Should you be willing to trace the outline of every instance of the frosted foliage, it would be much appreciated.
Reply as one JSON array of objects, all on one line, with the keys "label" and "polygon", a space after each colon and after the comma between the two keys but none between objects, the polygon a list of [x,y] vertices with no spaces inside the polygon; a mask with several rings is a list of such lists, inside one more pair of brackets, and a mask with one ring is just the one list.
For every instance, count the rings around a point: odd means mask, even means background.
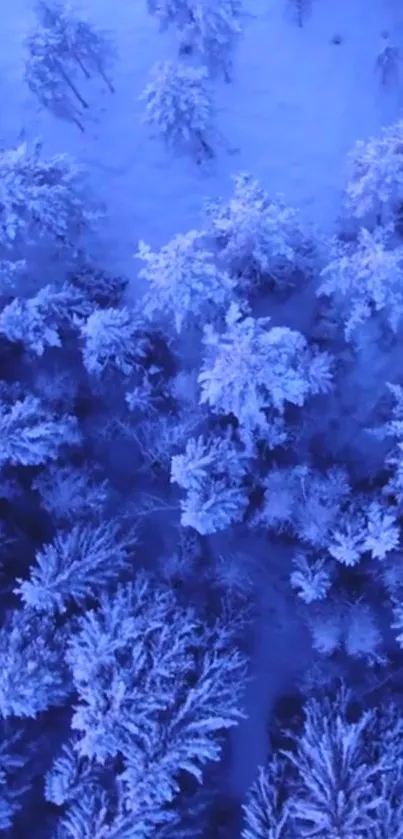
[{"label": "frosted foliage", "polygon": [[151,78],[141,97],[146,104],[145,120],[156,135],[162,139],[171,150],[188,153],[199,162],[206,158],[210,158],[214,155],[210,143],[214,122],[214,116],[212,95],[208,81],[208,74],[205,68],[188,66],[184,64],[165,61],[154,66]]},{"label": "frosted foliage", "polygon": [[50,707],[64,705],[71,691],[71,687],[63,658],[63,642],[52,624],[45,619],[35,619],[28,612],[15,610],[9,625],[5,625],[0,631],[0,654],[2,665],[0,671],[0,716],[6,719],[10,717],[33,718]]},{"label": "frosted foliage", "polygon": [[322,282],[318,290],[319,295],[334,296],[335,302],[340,305],[344,322],[346,340],[351,340],[356,330],[376,313],[380,312],[392,330],[397,331],[403,312],[403,246],[392,249],[387,248],[385,232],[381,228],[372,233],[363,228],[360,233],[357,245],[335,243],[333,258],[327,267],[321,272]]},{"label": "frosted foliage", "polygon": [[157,588],[140,574],[133,584],[120,588],[113,597],[104,597],[98,610],[88,612],[80,621],[77,634],[70,639],[68,657],[78,697],[71,726],[79,733],[78,752],[103,764],[108,757],[120,756],[121,771],[119,783],[134,822],[139,821],[149,812],[157,814],[179,791],[179,774],[184,771],[200,782],[204,765],[219,758],[221,749],[220,732],[235,725],[243,715],[239,706],[245,683],[245,661],[228,641],[228,633],[224,627],[213,632],[198,622],[195,612],[179,607],[171,590]]},{"label": "frosted foliage", "polygon": [[194,0],[147,0],[147,6],[150,13],[156,16],[159,21],[162,30],[166,29],[172,23],[181,30],[190,20],[190,13]]},{"label": "frosted foliage", "polygon": [[66,154],[55,155],[47,159],[41,159],[42,145],[41,141],[36,141],[31,150],[25,142],[14,149],[0,151],[0,232],[2,244],[9,248],[21,244],[37,244],[39,239],[43,237],[51,239],[58,249],[66,247],[71,251],[72,247],[100,216],[99,210],[90,207],[88,190],[85,186],[84,170]]},{"label": "frosted foliage", "polygon": [[232,275],[236,276],[240,284],[248,290],[265,279],[277,287],[283,287],[294,283],[296,270],[309,271],[313,266],[312,253],[313,247],[304,228],[298,211],[287,206],[281,196],[271,199],[258,182],[245,172],[234,177],[235,185],[234,193],[227,203],[221,200],[208,202],[207,207],[208,231],[216,245],[224,264]]},{"label": "frosted foliage", "polygon": [[267,420],[266,411],[273,409],[282,414],[287,404],[302,406],[308,396],[329,391],[331,384],[331,361],[326,354],[316,354],[308,346],[302,334],[285,327],[268,327],[270,318],[255,318],[243,315],[238,305],[233,302],[226,316],[226,330],[219,335],[210,324],[205,329],[205,339],[206,353],[202,371],[199,376],[202,391],[200,403],[207,403],[214,412],[227,415],[233,414],[248,435],[258,429],[264,438],[264,430]]},{"label": "frosted foliage", "polygon": [[298,595],[306,604],[325,599],[332,585],[332,568],[331,564],[322,559],[317,559],[313,560],[309,558],[304,554],[298,554],[293,561],[294,570],[291,575],[290,580],[292,587],[297,590]]},{"label": "frosted foliage", "polygon": [[[113,834],[110,826],[109,813],[110,803],[106,794],[100,787],[91,786],[80,791],[79,797],[69,804],[68,808],[64,810],[57,829],[56,839],[112,839]],[[127,833],[126,839],[135,839],[134,833]],[[125,839],[125,835],[117,833],[116,839]],[[143,835],[139,834],[137,839],[143,839]]]},{"label": "frosted foliage", "polygon": [[403,839],[403,803],[401,795],[401,771],[398,763],[395,770],[391,772],[386,772],[382,777],[380,783],[380,793],[382,800],[379,804],[377,820],[368,833],[368,839]]},{"label": "frosted foliage", "polygon": [[352,567],[360,562],[362,556],[365,552],[365,541],[367,534],[367,530],[365,518],[362,512],[354,504],[343,513],[338,521],[330,536],[328,547],[328,551],[333,558],[346,567]]},{"label": "frosted foliage", "polygon": [[242,13],[242,6],[239,0],[188,0],[189,14],[188,23],[183,27],[181,41],[182,48],[191,49],[191,53],[198,58],[203,65],[207,67],[212,76],[222,75],[227,82],[231,80],[233,68],[233,58],[236,46],[242,33],[240,21]]},{"label": "frosted foliage", "polygon": [[87,308],[80,293],[67,285],[61,289],[56,289],[51,286],[44,286],[33,299],[23,300],[16,298],[4,308],[0,315],[0,333],[4,334],[8,340],[14,343],[22,343],[29,351],[38,356],[42,356],[46,349],[52,347],[61,347],[61,327],[72,324],[75,316],[85,314]]},{"label": "frosted foliage", "polygon": [[380,630],[377,625],[375,615],[366,603],[358,602],[352,605],[348,611],[345,618],[344,633],[344,644],[347,654],[352,658],[365,660],[367,664],[371,665],[384,662],[381,652],[383,642],[383,638]]},{"label": "frosted foliage", "polygon": [[399,547],[399,529],[394,512],[377,501],[372,501],[366,509],[353,504],[341,517],[336,528],[332,532],[328,548],[332,557],[345,566],[352,567],[359,562],[364,553],[369,552],[373,559],[384,560],[387,554]]},{"label": "frosted foliage", "polygon": [[400,539],[399,530],[395,514],[390,510],[377,501],[370,504],[367,514],[367,532],[363,548],[371,553],[372,558],[383,560],[389,552],[398,548]]},{"label": "frosted foliage", "polygon": [[182,526],[191,526],[202,535],[211,534],[223,529],[236,522],[241,520],[248,504],[248,498],[242,484],[246,471],[244,462],[239,451],[229,437],[204,439],[200,437],[188,441],[184,454],[173,456],[171,464],[171,482],[176,483],[187,491],[186,497],[181,503],[182,512],[181,517]]},{"label": "frosted foliage", "polygon": [[326,547],[331,530],[338,519],[342,505],[351,492],[347,474],[344,470],[337,467],[331,468],[325,476],[305,465],[283,469],[271,469],[264,481],[265,492],[263,506],[256,518],[256,523],[272,530],[293,532],[299,538],[317,548]]},{"label": "frosted foliage", "polygon": [[60,415],[56,416],[35,397],[30,395],[21,400],[16,402],[10,407],[4,405],[0,407],[0,466],[5,464],[27,466],[36,466],[57,460],[64,448],[69,445],[73,446],[81,443],[81,436],[76,418],[68,415]]},{"label": "frosted foliage", "polygon": [[130,566],[130,540],[122,538],[119,527],[112,521],[97,525],[78,524],[69,531],[59,531],[51,543],[41,548],[36,554],[35,563],[30,569],[30,580],[17,579],[18,587],[14,590],[21,598],[26,606],[48,614],[64,613],[71,602],[81,605],[112,585]]},{"label": "frosted foliage", "polygon": [[127,376],[131,373],[138,363],[138,356],[142,354],[143,348],[142,344],[137,336],[138,328],[138,322],[134,314],[128,307],[119,309],[111,308],[100,310],[95,310],[81,327],[81,334],[83,341],[83,362],[89,374],[99,377],[111,368]]},{"label": "frosted foliage", "polygon": [[21,810],[22,805],[21,798],[29,789],[30,785],[19,779],[19,770],[24,767],[26,761],[21,746],[19,733],[13,735],[7,732],[7,730],[4,726],[1,734],[0,751],[0,831],[5,831],[12,827],[15,815]]},{"label": "frosted foliage", "polygon": [[90,22],[77,15],[70,4],[56,0],[37,0],[34,8],[37,20],[33,29],[24,40],[28,55],[25,67],[25,80],[30,90],[37,98],[42,106],[49,109],[56,117],[75,123],[80,130],[84,131],[82,118],[89,108],[89,104],[80,92],[83,82],[98,74],[112,94],[115,90],[108,76],[117,57],[115,47],[108,33],[98,29]]},{"label": "frosted foliage", "polygon": [[378,439],[394,441],[394,444],[386,459],[386,464],[389,468],[391,472],[391,476],[385,487],[385,494],[394,496],[400,505],[403,500],[403,388],[399,385],[387,383],[387,387],[395,403],[392,407],[392,418],[379,428],[371,429],[370,433]]},{"label": "frosted foliage", "polygon": [[352,659],[363,660],[368,666],[385,663],[382,654],[383,637],[374,614],[368,604],[358,601],[351,603],[341,603],[329,600],[325,604],[320,603],[310,614],[308,621],[314,649],[322,655],[329,656],[341,649]]},{"label": "frosted foliage", "polygon": [[84,758],[80,758],[74,747],[74,741],[63,745],[61,753],[56,759],[53,764],[51,770],[47,773],[45,781],[45,800],[59,806],[60,806],[74,799],[75,796],[82,791],[83,787],[91,780],[91,775],[96,775],[91,770],[91,766],[88,760]]},{"label": "frosted foliage", "polygon": [[345,703],[340,695],[332,698],[332,702],[323,703],[316,700],[309,700],[305,707],[305,722],[303,732],[298,741],[295,753],[286,753],[298,772],[297,789],[290,802],[292,815],[295,822],[298,837],[325,837],[329,839],[362,839],[376,819],[376,811],[379,804],[374,778],[377,772],[377,765],[367,765],[364,756],[368,738],[371,734],[372,716],[370,712],[362,714],[357,722],[349,722]]},{"label": "frosted foliage", "polygon": [[172,456],[182,450],[190,436],[195,432],[195,428],[199,425],[200,417],[195,415],[191,412],[185,412],[182,417],[158,415],[155,419],[143,421],[136,426],[136,440],[140,447],[142,456],[150,468],[157,465],[169,474]]},{"label": "frosted foliage", "polygon": [[35,9],[39,23],[43,28],[43,33],[47,41],[47,53],[53,47],[56,51],[58,60],[62,60],[67,71],[68,64],[70,69],[75,66],[86,77],[95,73],[99,74],[113,93],[113,87],[107,75],[115,62],[117,57],[115,46],[109,33],[97,28],[94,24],[75,13],[72,5],[64,0],[36,0]]},{"label": "frosted foliage", "polygon": [[33,488],[37,490],[40,496],[42,507],[51,515],[53,520],[77,522],[77,519],[86,518],[104,514],[105,505],[109,495],[107,481],[97,482],[83,466],[79,468],[51,464],[46,471],[42,472],[33,482]]},{"label": "frosted foliage", "polygon": [[288,806],[283,802],[284,794],[282,787],[284,783],[284,769],[278,756],[272,758],[268,766],[259,768],[257,779],[250,789],[245,803],[242,808],[244,813],[244,826],[241,835],[242,839],[292,839],[293,833],[291,827]]},{"label": "frosted foliage", "polygon": [[368,142],[359,141],[350,154],[350,178],[347,188],[347,205],[356,218],[375,217],[384,224],[393,223],[400,214],[403,197],[403,120],[383,129],[381,137],[371,138]]},{"label": "frosted foliage", "polygon": [[157,253],[153,253],[150,247],[143,242],[139,243],[139,250],[136,256],[142,260],[145,265],[140,271],[139,277],[147,281],[149,289],[144,302],[144,314],[152,320],[157,312],[173,320],[178,334],[190,317],[199,322],[227,308],[233,294],[235,283],[225,271],[221,270],[215,265],[213,255],[203,246],[203,234],[193,230],[184,235],[180,234],[176,236]]},{"label": "frosted foliage", "polygon": [[338,650],[342,648],[343,636],[343,617],[341,607],[330,599],[324,603],[318,603],[310,612],[307,619],[308,625],[311,633],[313,649],[317,652],[324,656],[330,656]]}]

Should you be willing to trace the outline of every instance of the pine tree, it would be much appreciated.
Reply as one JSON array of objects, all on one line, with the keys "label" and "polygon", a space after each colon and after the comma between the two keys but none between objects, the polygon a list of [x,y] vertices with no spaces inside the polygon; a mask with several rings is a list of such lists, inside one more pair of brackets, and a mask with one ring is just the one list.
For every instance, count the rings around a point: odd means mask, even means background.
[{"label": "pine tree", "polygon": [[211,239],[224,266],[237,283],[242,291],[255,292],[265,287],[283,289],[294,285],[298,277],[312,273],[320,259],[312,235],[304,227],[298,211],[287,206],[280,195],[273,200],[257,180],[247,173],[240,173],[234,177],[234,191],[229,201],[218,200],[208,201],[206,205],[207,225],[207,234]]},{"label": "pine tree", "polygon": [[346,340],[351,340],[358,327],[379,312],[394,333],[396,333],[403,314],[403,246],[389,247],[387,231],[381,227],[373,233],[362,227],[357,245],[335,243],[333,257],[321,274],[323,281],[318,290],[317,294],[333,297],[336,304],[340,307],[343,320]]},{"label": "pine tree", "polygon": [[245,679],[244,660],[232,646],[226,627],[213,631],[201,625],[193,611],[179,606],[171,590],[153,586],[145,575],[139,575],[132,584],[119,588],[115,595],[102,597],[99,608],[88,612],[80,621],[78,632],[71,637],[67,658],[78,695],[71,726],[79,735],[77,746],[79,754],[104,764],[108,758],[120,755],[123,766],[119,779],[129,807],[138,820],[153,807],[158,811],[179,792],[178,775],[182,771],[201,781],[203,767],[209,761],[218,760],[220,753],[219,733],[235,724],[242,716],[239,706]]},{"label": "pine tree", "polygon": [[298,595],[306,604],[325,599],[333,583],[333,568],[330,562],[323,559],[309,559],[306,554],[299,553],[294,557],[293,564],[294,570],[291,575],[290,579],[291,587],[298,590]]},{"label": "pine tree", "polygon": [[112,371],[128,376],[139,366],[140,360],[144,357],[148,344],[140,334],[140,324],[135,311],[127,307],[119,308],[96,309],[81,326],[81,335],[83,343],[82,353],[84,365],[89,374],[99,378]]},{"label": "pine tree", "polygon": [[187,15],[182,16],[183,24],[179,27],[181,31],[180,40],[180,53],[189,53],[207,68],[212,77],[222,76],[227,83],[232,80],[233,72],[233,58],[236,47],[242,34],[241,20],[242,16],[242,6],[240,0],[196,0],[187,0]]},{"label": "pine tree", "polygon": [[233,294],[235,284],[226,272],[216,266],[213,255],[205,246],[203,233],[193,230],[184,235],[180,233],[158,252],[154,254],[144,242],[140,242],[136,256],[142,260],[144,264],[139,276],[147,281],[150,290],[146,295],[144,303],[144,312],[148,318],[154,318],[158,312],[170,320],[174,319],[176,330],[178,334],[190,320],[199,323],[227,308]]},{"label": "pine tree", "polygon": [[85,176],[85,171],[68,154],[58,154],[46,159],[42,157],[42,142],[37,139],[30,148],[26,142],[16,148],[0,151],[0,231],[1,241],[11,254],[22,245],[37,245],[44,240],[56,253],[63,254],[67,262],[76,259],[84,236],[88,236],[102,214],[91,196]]},{"label": "pine tree", "polygon": [[68,465],[64,466],[52,463],[34,479],[32,486],[39,494],[42,508],[46,510],[54,522],[66,524],[72,524],[78,521],[98,520],[105,515],[105,509],[110,493],[109,485],[106,480],[102,480],[88,467],[83,464],[80,468]]},{"label": "pine tree", "polygon": [[392,418],[380,427],[372,429],[368,429],[369,433],[377,439],[382,441],[390,439],[393,443],[391,449],[387,455],[385,463],[391,474],[389,479],[384,488],[384,492],[386,496],[393,497],[400,506],[403,500],[403,389],[400,385],[387,383],[387,387],[395,403],[392,407],[391,414]]},{"label": "pine tree", "polygon": [[211,145],[214,132],[214,116],[213,105],[207,70],[202,67],[194,67],[167,61],[154,66],[151,78],[141,97],[146,104],[144,120],[151,128],[155,135],[160,137],[171,150],[189,154],[198,164],[215,156]]},{"label": "pine tree", "polygon": [[245,465],[238,447],[231,441],[230,436],[205,439],[201,437],[189,440],[184,454],[173,456],[171,464],[171,480],[187,491],[186,499],[181,502],[182,511],[181,522],[184,527],[192,527],[202,535],[210,534],[226,528],[243,517],[248,504],[248,498],[242,483],[246,473]]},{"label": "pine tree", "polygon": [[71,602],[83,606],[116,582],[130,567],[134,539],[124,535],[119,525],[112,520],[98,525],[84,524],[76,525],[69,530],[58,531],[52,543],[44,546],[37,552],[35,565],[31,567],[29,580],[16,579],[19,584],[15,591],[21,598],[26,606],[50,616],[59,613],[64,613]]},{"label": "pine tree", "polygon": [[37,0],[35,7],[37,22],[35,30],[26,38],[25,45],[28,51],[28,58],[25,69],[25,79],[30,89],[36,96],[40,103],[60,118],[74,122],[80,130],[84,131],[83,116],[89,108],[89,104],[80,91],[82,81],[90,79],[93,74],[99,75],[106,84],[109,91],[113,94],[114,88],[110,78],[110,71],[117,58],[115,47],[109,35],[96,28],[90,21],[80,19],[68,4],[54,0]]},{"label": "pine tree", "polygon": [[40,400],[32,395],[27,395],[24,399],[17,401],[12,406],[0,405],[0,465],[8,464],[12,465],[31,466],[41,465],[58,459],[62,451],[68,446],[78,446],[81,442],[81,436],[76,418],[68,415],[56,416],[43,405]]},{"label": "pine tree", "polygon": [[291,811],[299,837],[319,836],[323,839],[362,839],[376,822],[376,812],[381,799],[377,794],[376,780],[379,776],[380,765],[368,763],[366,757],[366,745],[373,721],[373,713],[363,712],[357,722],[350,722],[348,715],[348,697],[340,691],[331,701],[311,699],[306,702],[304,727],[301,736],[296,739],[296,751],[284,753],[298,772],[296,790],[290,800]]},{"label": "pine tree", "polygon": [[359,141],[349,155],[350,161],[350,178],[346,192],[346,202],[348,208],[356,218],[375,220],[384,225],[389,224],[393,225],[399,220],[403,195],[403,169],[402,165],[403,145],[403,121],[399,121],[382,130],[381,136],[370,138],[367,142]]},{"label": "pine tree", "polygon": [[246,802],[242,808],[244,812],[244,827],[242,831],[242,839],[292,839],[295,835],[291,825],[289,809],[285,800],[284,788],[285,780],[285,769],[283,760],[277,755],[272,756],[266,767],[260,767],[257,778],[249,791]]},{"label": "pine tree", "polygon": [[55,629],[53,622],[44,617],[38,617],[28,609],[20,610],[15,609],[9,621],[0,629],[0,656],[2,664],[0,671],[0,716],[5,719],[11,717],[32,718],[52,707],[57,707],[65,704],[71,695],[72,691],[71,680],[64,661],[65,639],[63,632]]},{"label": "pine tree", "polygon": [[303,334],[285,327],[268,327],[271,318],[254,318],[243,313],[238,304],[232,303],[226,317],[226,330],[220,335],[210,325],[205,328],[206,357],[199,378],[201,386],[201,404],[208,404],[215,413],[234,415],[240,424],[241,432],[248,441],[257,429],[264,440],[267,417],[271,410],[282,415],[287,404],[302,406],[308,396],[329,391],[331,383],[331,360],[325,353],[317,354],[309,348]]},{"label": "pine tree", "polygon": [[65,284],[62,288],[58,289],[49,285],[41,288],[35,296],[26,300],[22,300],[16,297],[11,303],[6,306],[0,314],[0,331],[10,342],[22,344],[26,350],[37,356],[42,356],[47,348],[62,346],[62,331],[69,327],[73,328],[75,317],[81,317],[89,314],[90,308],[79,291]]}]

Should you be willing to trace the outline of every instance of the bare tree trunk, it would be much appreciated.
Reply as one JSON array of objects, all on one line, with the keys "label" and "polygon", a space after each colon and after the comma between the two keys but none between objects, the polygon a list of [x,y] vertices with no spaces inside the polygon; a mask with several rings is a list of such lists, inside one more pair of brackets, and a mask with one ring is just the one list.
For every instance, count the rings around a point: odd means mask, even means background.
[{"label": "bare tree trunk", "polygon": [[58,69],[61,77],[72,91],[84,109],[88,109],[89,105],[83,98],[73,83],[64,71],[62,67],[59,64]]}]

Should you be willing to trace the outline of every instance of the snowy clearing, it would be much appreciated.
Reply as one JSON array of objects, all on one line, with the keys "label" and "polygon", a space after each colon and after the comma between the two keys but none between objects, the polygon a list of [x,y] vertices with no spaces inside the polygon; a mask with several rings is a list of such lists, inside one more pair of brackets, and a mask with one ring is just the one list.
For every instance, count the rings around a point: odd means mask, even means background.
[{"label": "snowy clearing", "polygon": [[80,5],[84,13],[115,36],[120,58],[115,77],[116,97],[100,91],[99,84],[90,93],[92,122],[83,136],[75,127],[39,111],[23,80],[24,49],[21,42],[31,23],[30,0],[15,0],[2,23],[1,55],[2,143],[13,144],[22,128],[26,137],[43,136],[47,152],[68,151],[88,166],[94,187],[106,202],[110,217],[109,258],[134,277],[136,269],[132,256],[140,237],[156,247],[177,233],[197,226],[204,198],[230,194],[232,173],[249,169],[271,193],[282,192],[289,203],[299,206],[308,219],[329,230],[338,216],[347,153],[358,138],[367,138],[398,117],[402,99],[396,88],[383,88],[374,68],[383,30],[389,30],[393,44],[403,44],[403,12],[394,1],[375,0],[368,5],[359,0],[314,0],[304,26],[298,27],[290,0],[255,0],[249,5],[244,37],[235,61],[235,78],[233,84],[217,81],[214,85],[219,130],[224,140],[209,171],[203,172],[189,160],[172,158],[141,122],[144,105],[138,101],[154,62],[172,56],[176,50],[172,33],[159,34],[156,21],[147,14],[145,0],[121,0],[118,8],[101,0]]}]

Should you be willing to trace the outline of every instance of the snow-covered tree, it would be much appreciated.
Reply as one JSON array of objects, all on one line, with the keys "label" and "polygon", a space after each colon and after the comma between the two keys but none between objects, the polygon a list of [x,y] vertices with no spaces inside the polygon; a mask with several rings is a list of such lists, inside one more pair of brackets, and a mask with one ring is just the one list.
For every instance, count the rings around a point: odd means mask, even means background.
[{"label": "snow-covered tree", "polygon": [[224,265],[232,276],[236,277],[241,289],[248,291],[259,290],[260,286],[268,285],[278,289],[293,285],[298,282],[303,274],[311,274],[318,261],[313,235],[304,227],[298,211],[287,206],[280,195],[273,199],[249,173],[242,173],[234,176],[235,190],[229,201],[218,200],[208,201],[206,205],[207,221],[207,231]]},{"label": "snow-covered tree", "polygon": [[67,327],[72,327],[76,316],[81,317],[89,314],[90,308],[79,291],[66,284],[60,289],[49,285],[42,287],[33,298],[23,299],[16,298],[4,308],[0,315],[0,331],[10,342],[22,344],[26,350],[37,356],[42,356],[47,348],[62,346],[61,331]]},{"label": "snow-covered tree", "polygon": [[300,539],[317,549],[327,548],[329,534],[339,518],[341,510],[351,491],[347,474],[342,468],[334,467],[325,475],[305,465],[293,467],[271,469],[265,478],[263,485],[265,490],[263,504],[255,519],[256,524],[272,530],[292,532]]},{"label": "snow-covered tree", "polygon": [[364,553],[369,552],[373,559],[384,560],[388,553],[398,548],[400,539],[400,534],[395,511],[378,500],[373,500],[367,506],[361,501],[357,500],[344,510],[331,534],[327,548],[332,557],[347,567],[357,565]]},{"label": "snow-covered tree", "polygon": [[331,386],[331,358],[325,353],[319,353],[310,348],[302,334],[286,327],[269,327],[270,318],[254,318],[243,313],[237,303],[232,303],[226,317],[226,330],[219,335],[211,325],[205,326],[205,339],[206,353],[199,379],[201,386],[201,404],[208,404],[215,413],[235,416],[247,441],[257,429],[264,440],[267,415],[272,411],[283,414],[287,404],[301,406],[309,396],[327,392]]},{"label": "snow-covered tree", "polygon": [[239,449],[228,435],[224,437],[213,437],[205,440],[201,435],[198,439],[191,438],[187,443],[185,453],[173,456],[171,464],[171,482],[178,484],[187,494],[181,505],[182,510],[181,521],[182,525],[192,527],[203,535],[210,534],[226,528],[230,525],[242,519],[248,504],[248,497],[242,483],[246,473],[245,461]]},{"label": "snow-covered tree", "polygon": [[353,501],[337,520],[336,525],[332,530],[328,542],[327,549],[332,557],[341,564],[347,567],[352,567],[359,563],[366,549],[365,542],[367,535],[366,519],[360,504]]},{"label": "snow-covered tree", "polygon": [[182,452],[190,437],[197,433],[201,419],[200,412],[188,411],[179,416],[172,413],[166,416],[159,412],[156,416],[136,424],[135,429],[129,429],[128,434],[135,439],[138,445],[148,473],[154,469],[162,471],[169,475],[171,471],[171,460],[173,456]]},{"label": "snow-covered tree", "polygon": [[307,604],[320,600],[325,599],[333,583],[334,571],[331,563],[327,560],[322,558],[316,559],[311,558],[302,553],[298,553],[293,560],[293,565],[294,569],[290,577],[290,581],[292,588],[296,589],[299,597]]},{"label": "snow-covered tree", "polygon": [[222,75],[226,82],[231,82],[233,74],[233,60],[236,47],[242,34],[242,4],[239,0],[187,0],[189,9],[189,21],[181,28],[180,39],[180,52],[190,53],[199,60],[202,65],[206,66],[213,77]]},{"label": "snow-covered tree", "polygon": [[305,706],[305,719],[302,734],[296,738],[296,751],[285,753],[297,772],[296,790],[290,800],[291,813],[295,822],[297,835],[303,837],[319,837],[323,839],[362,839],[375,822],[380,799],[377,793],[376,781],[380,773],[380,765],[367,763],[367,739],[370,735],[373,718],[372,712],[363,712],[356,722],[349,721],[347,697],[343,691],[329,700],[308,700]]},{"label": "snow-covered tree", "polygon": [[38,140],[30,147],[24,142],[16,148],[0,151],[0,243],[11,251],[17,247],[35,245],[44,240],[59,252],[75,259],[82,237],[93,229],[101,214],[100,208],[96,207],[87,184],[84,169],[65,153],[42,159],[42,142]]},{"label": "snow-covered tree", "polygon": [[42,471],[33,481],[33,488],[38,491],[41,501],[41,506],[47,511],[54,521],[61,523],[71,523],[91,518],[95,520],[105,514],[105,507],[110,494],[108,482],[100,479],[84,464],[79,467],[51,463],[46,470]]},{"label": "snow-covered tree", "polygon": [[228,309],[235,287],[235,283],[224,270],[216,266],[213,254],[205,246],[203,233],[193,230],[184,235],[180,233],[156,253],[152,252],[151,248],[143,242],[139,242],[139,249],[136,255],[146,266],[140,270],[139,277],[146,280],[149,288],[144,301],[144,314],[152,320],[157,312],[174,322],[178,334],[189,320],[200,323]]},{"label": "snow-covered tree", "polygon": [[313,648],[323,656],[331,656],[337,651],[341,651],[350,658],[357,661],[361,660],[369,666],[384,664],[385,658],[383,651],[383,636],[379,626],[376,614],[369,604],[360,599],[350,602],[337,597],[337,592],[334,597],[330,596],[325,602],[318,602],[310,607],[310,612],[306,616],[308,627],[311,633]]},{"label": "snow-covered tree", "polygon": [[128,284],[128,278],[118,275],[112,275],[98,265],[91,262],[85,254],[82,254],[80,259],[68,276],[68,283],[82,293],[84,298],[88,300],[93,304],[93,308],[97,307],[104,308],[117,307],[122,303],[124,292]]},{"label": "snow-covered tree", "polygon": [[154,66],[150,80],[140,98],[146,103],[144,120],[151,128],[154,134],[162,139],[171,150],[187,153],[199,163],[214,156],[212,144],[215,133],[214,124],[214,108],[207,70],[203,67],[194,67],[178,62],[165,61]]},{"label": "snow-covered tree", "polygon": [[81,436],[76,418],[68,415],[57,416],[44,406],[39,399],[29,394],[23,399],[16,402],[11,406],[4,405],[0,406],[0,466],[5,464],[27,466],[41,465],[58,459],[64,448],[68,446],[78,446],[81,442]]},{"label": "snow-covered tree", "polygon": [[0,631],[0,716],[5,719],[10,717],[33,718],[49,708],[64,705],[72,692],[71,681],[64,660],[65,640],[60,630],[55,630],[54,623],[45,617],[37,617],[28,609],[14,611],[9,621],[4,624]]},{"label": "snow-covered tree", "polygon": [[140,359],[144,356],[146,349],[146,341],[139,335],[140,329],[139,321],[135,311],[127,307],[119,308],[96,309],[81,326],[81,335],[83,342],[83,363],[89,374],[99,377],[111,370],[127,376],[138,367]]},{"label": "snow-covered tree", "polygon": [[341,650],[343,645],[343,621],[344,615],[342,607],[338,601],[328,597],[325,602],[321,601],[310,608],[309,613],[306,618],[308,627],[311,634],[313,649],[322,656],[331,656],[337,651]]},{"label": "snow-covered tree", "polygon": [[110,92],[115,92],[110,77],[110,71],[116,59],[115,47],[108,33],[99,30],[88,20],[84,20],[75,13],[71,5],[61,0],[36,0],[35,9],[37,19],[35,28],[24,41],[29,55],[25,67],[25,79],[30,89],[36,96],[41,104],[62,119],[73,122],[84,132],[82,116],[90,106],[80,91],[82,81],[98,74],[106,84]]},{"label": "snow-covered tree", "polygon": [[367,142],[359,141],[349,155],[350,159],[350,179],[347,187],[346,196],[348,208],[356,218],[374,220],[384,224],[395,223],[400,216],[403,197],[403,121],[399,121],[382,130],[381,136],[370,138]]},{"label": "snow-covered tree", "polygon": [[6,729],[3,722],[0,728],[0,831],[6,831],[12,828],[15,816],[20,811],[23,804],[23,796],[30,788],[30,784],[20,778],[20,771],[26,763],[26,759],[21,741],[21,732],[14,729],[14,733]]},{"label": "snow-covered tree", "polygon": [[158,20],[162,31],[165,31],[170,25],[174,25],[178,28],[181,29],[191,21],[191,6],[192,0],[146,0],[149,13],[155,16]]},{"label": "snow-covered tree", "polygon": [[62,746],[61,752],[54,762],[45,779],[45,800],[59,806],[72,802],[86,790],[89,786],[93,787],[99,784],[101,774],[98,766],[93,764],[86,758],[80,757],[75,747],[77,742],[73,739]]},{"label": "snow-covered tree", "polygon": [[346,340],[351,340],[357,328],[376,313],[380,313],[393,332],[397,330],[403,314],[403,246],[388,247],[387,235],[382,227],[372,232],[362,227],[356,246],[335,241],[331,261],[321,272],[322,281],[317,294],[333,297],[336,306],[340,306],[344,323]]},{"label": "snow-covered tree", "polygon": [[364,660],[369,666],[385,663],[385,658],[382,653],[383,639],[374,611],[366,602],[358,601],[351,604],[346,610],[343,623],[343,646],[348,656],[357,660]]},{"label": "snow-covered tree", "polygon": [[180,53],[189,54],[198,59],[203,66],[207,67],[212,76],[222,75],[227,82],[231,80],[233,68],[233,56],[238,42],[242,33],[241,21],[243,16],[243,8],[240,0],[148,0],[148,8],[151,14],[157,17],[162,31],[173,25],[178,31],[179,35]]},{"label": "snow-covered tree", "polygon": [[171,589],[157,587],[142,574],[131,584],[120,588],[114,596],[103,597],[98,610],[89,612],[80,620],[78,632],[70,639],[68,657],[78,697],[71,726],[79,733],[77,749],[80,755],[104,764],[108,757],[120,756],[121,769],[118,781],[133,823],[141,822],[148,813],[154,813],[154,824],[164,806],[175,798],[179,790],[179,774],[184,772],[200,782],[205,764],[219,759],[221,747],[220,733],[237,723],[243,715],[239,706],[245,683],[245,662],[231,641],[226,627],[212,629],[201,624],[193,611],[179,606]]},{"label": "snow-covered tree", "polygon": [[285,795],[285,774],[283,761],[278,755],[274,755],[270,760],[267,766],[259,768],[258,777],[250,789],[245,803],[242,808],[244,813],[244,826],[242,832],[242,839],[293,839],[294,835],[290,819],[290,814]]},{"label": "snow-covered tree", "polygon": [[399,83],[400,67],[402,59],[401,53],[398,47],[391,41],[389,33],[386,31],[381,32],[381,46],[375,61],[375,69],[383,86],[388,87]]},{"label": "snow-covered tree", "polygon": [[112,585],[130,568],[132,561],[133,538],[122,533],[119,525],[111,520],[98,525],[82,523],[74,526],[69,530],[59,530],[51,543],[44,546],[37,552],[34,565],[30,568],[30,576],[28,580],[17,579],[18,587],[13,591],[20,596],[24,604],[37,611],[51,615],[64,612],[71,603],[84,605]]},{"label": "snow-covered tree", "polygon": [[387,383],[387,387],[395,403],[392,407],[392,418],[380,427],[372,429],[368,429],[369,433],[377,439],[382,441],[390,439],[393,443],[391,449],[386,458],[386,464],[391,473],[391,475],[384,489],[385,495],[394,497],[398,504],[401,505],[403,501],[403,389],[400,385]]},{"label": "snow-covered tree", "polygon": [[365,540],[363,546],[365,551],[370,552],[372,558],[384,560],[388,553],[395,550],[399,547],[400,533],[395,512],[391,509],[383,505],[378,501],[373,501],[369,506],[366,512],[366,526],[367,530]]}]

